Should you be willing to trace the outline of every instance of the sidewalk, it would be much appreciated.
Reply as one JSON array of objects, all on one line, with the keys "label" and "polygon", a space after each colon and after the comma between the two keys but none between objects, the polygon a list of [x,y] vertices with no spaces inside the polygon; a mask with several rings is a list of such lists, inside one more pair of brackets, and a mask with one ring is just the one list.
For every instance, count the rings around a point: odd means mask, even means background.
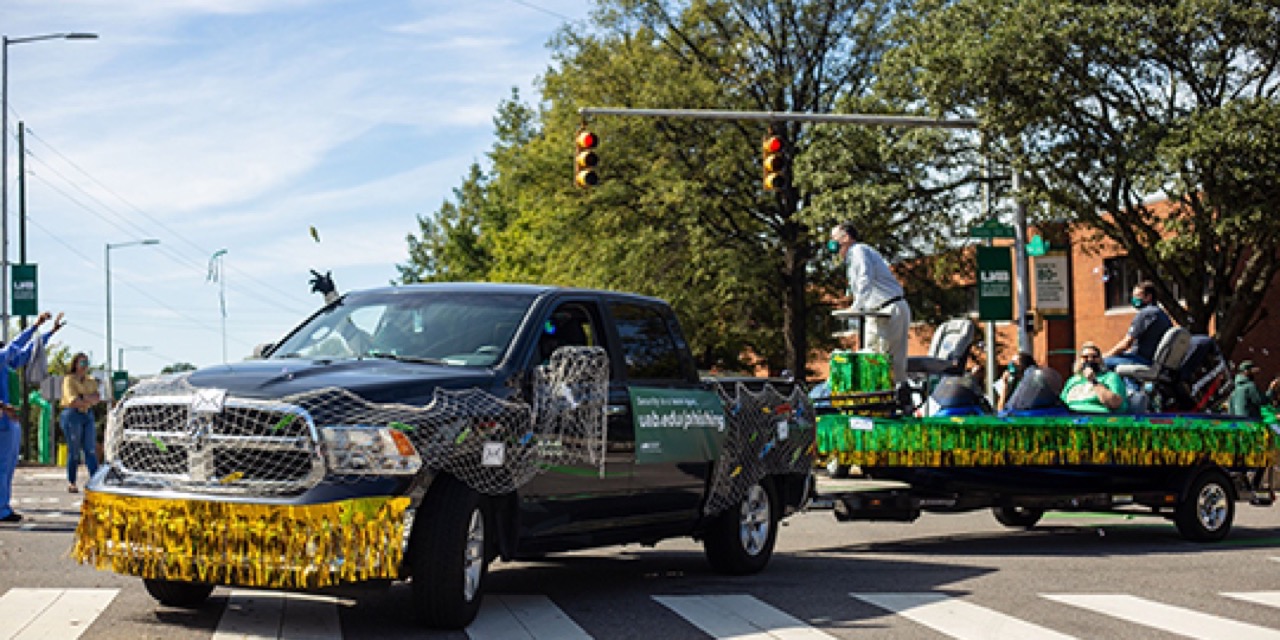
[{"label": "sidewalk", "polygon": [[83,497],[83,488],[88,479],[88,470],[82,467],[78,479],[81,493],[68,493],[65,468],[51,465],[22,465],[17,468],[14,478],[11,505],[14,510],[23,515],[23,520],[17,524],[0,523],[0,531],[19,529],[74,529],[78,520]]}]

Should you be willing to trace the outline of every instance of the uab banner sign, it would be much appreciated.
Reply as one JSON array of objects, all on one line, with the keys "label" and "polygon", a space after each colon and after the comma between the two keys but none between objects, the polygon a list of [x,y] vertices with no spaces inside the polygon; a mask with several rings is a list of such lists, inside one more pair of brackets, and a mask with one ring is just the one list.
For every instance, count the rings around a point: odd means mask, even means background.
[{"label": "uab banner sign", "polygon": [[979,321],[1008,321],[1013,319],[1013,305],[1012,300],[1013,282],[1012,259],[1009,247],[996,247],[978,246],[977,251],[978,293],[978,301]]},{"label": "uab banner sign", "polygon": [[31,264],[12,264],[11,269],[11,315],[20,316],[33,316],[38,315],[37,265]]}]

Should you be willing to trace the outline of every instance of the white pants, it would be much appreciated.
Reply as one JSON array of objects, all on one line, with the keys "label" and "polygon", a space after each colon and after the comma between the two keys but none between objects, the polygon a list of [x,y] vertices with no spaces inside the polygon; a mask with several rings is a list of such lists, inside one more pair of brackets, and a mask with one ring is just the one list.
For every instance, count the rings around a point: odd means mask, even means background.
[{"label": "white pants", "polygon": [[911,322],[911,313],[908,303],[904,300],[899,300],[881,310],[890,312],[888,317],[869,317],[864,319],[867,323],[865,334],[867,344],[863,347],[876,352],[890,354],[892,361],[894,385],[907,381],[908,333]]}]

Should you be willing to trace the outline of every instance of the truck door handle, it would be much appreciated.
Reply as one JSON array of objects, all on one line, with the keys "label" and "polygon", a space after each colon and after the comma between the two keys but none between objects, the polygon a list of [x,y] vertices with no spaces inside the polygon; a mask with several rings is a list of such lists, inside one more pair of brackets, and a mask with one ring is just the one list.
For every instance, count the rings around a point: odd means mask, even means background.
[{"label": "truck door handle", "polygon": [[624,405],[607,405],[605,410],[606,416],[619,416],[627,414],[629,410],[628,406]]}]

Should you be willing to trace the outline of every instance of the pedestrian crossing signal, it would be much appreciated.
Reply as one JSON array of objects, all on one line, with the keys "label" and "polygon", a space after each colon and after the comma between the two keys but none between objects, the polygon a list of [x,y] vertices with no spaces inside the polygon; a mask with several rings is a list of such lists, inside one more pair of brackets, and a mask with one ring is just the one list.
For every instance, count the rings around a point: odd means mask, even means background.
[{"label": "pedestrian crossing signal", "polygon": [[596,134],[582,127],[578,132],[575,140],[576,144],[574,178],[576,185],[581,188],[593,187],[599,184],[599,177],[597,169],[599,162],[599,155],[593,150],[598,146],[599,138]]},{"label": "pedestrian crossing signal", "polygon": [[788,149],[785,141],[781,136],[771,133],[765,137],[762,145],[763,157],[763,185],[766,191],[783,191],[789,186],[788,170],[789,166]]}]

